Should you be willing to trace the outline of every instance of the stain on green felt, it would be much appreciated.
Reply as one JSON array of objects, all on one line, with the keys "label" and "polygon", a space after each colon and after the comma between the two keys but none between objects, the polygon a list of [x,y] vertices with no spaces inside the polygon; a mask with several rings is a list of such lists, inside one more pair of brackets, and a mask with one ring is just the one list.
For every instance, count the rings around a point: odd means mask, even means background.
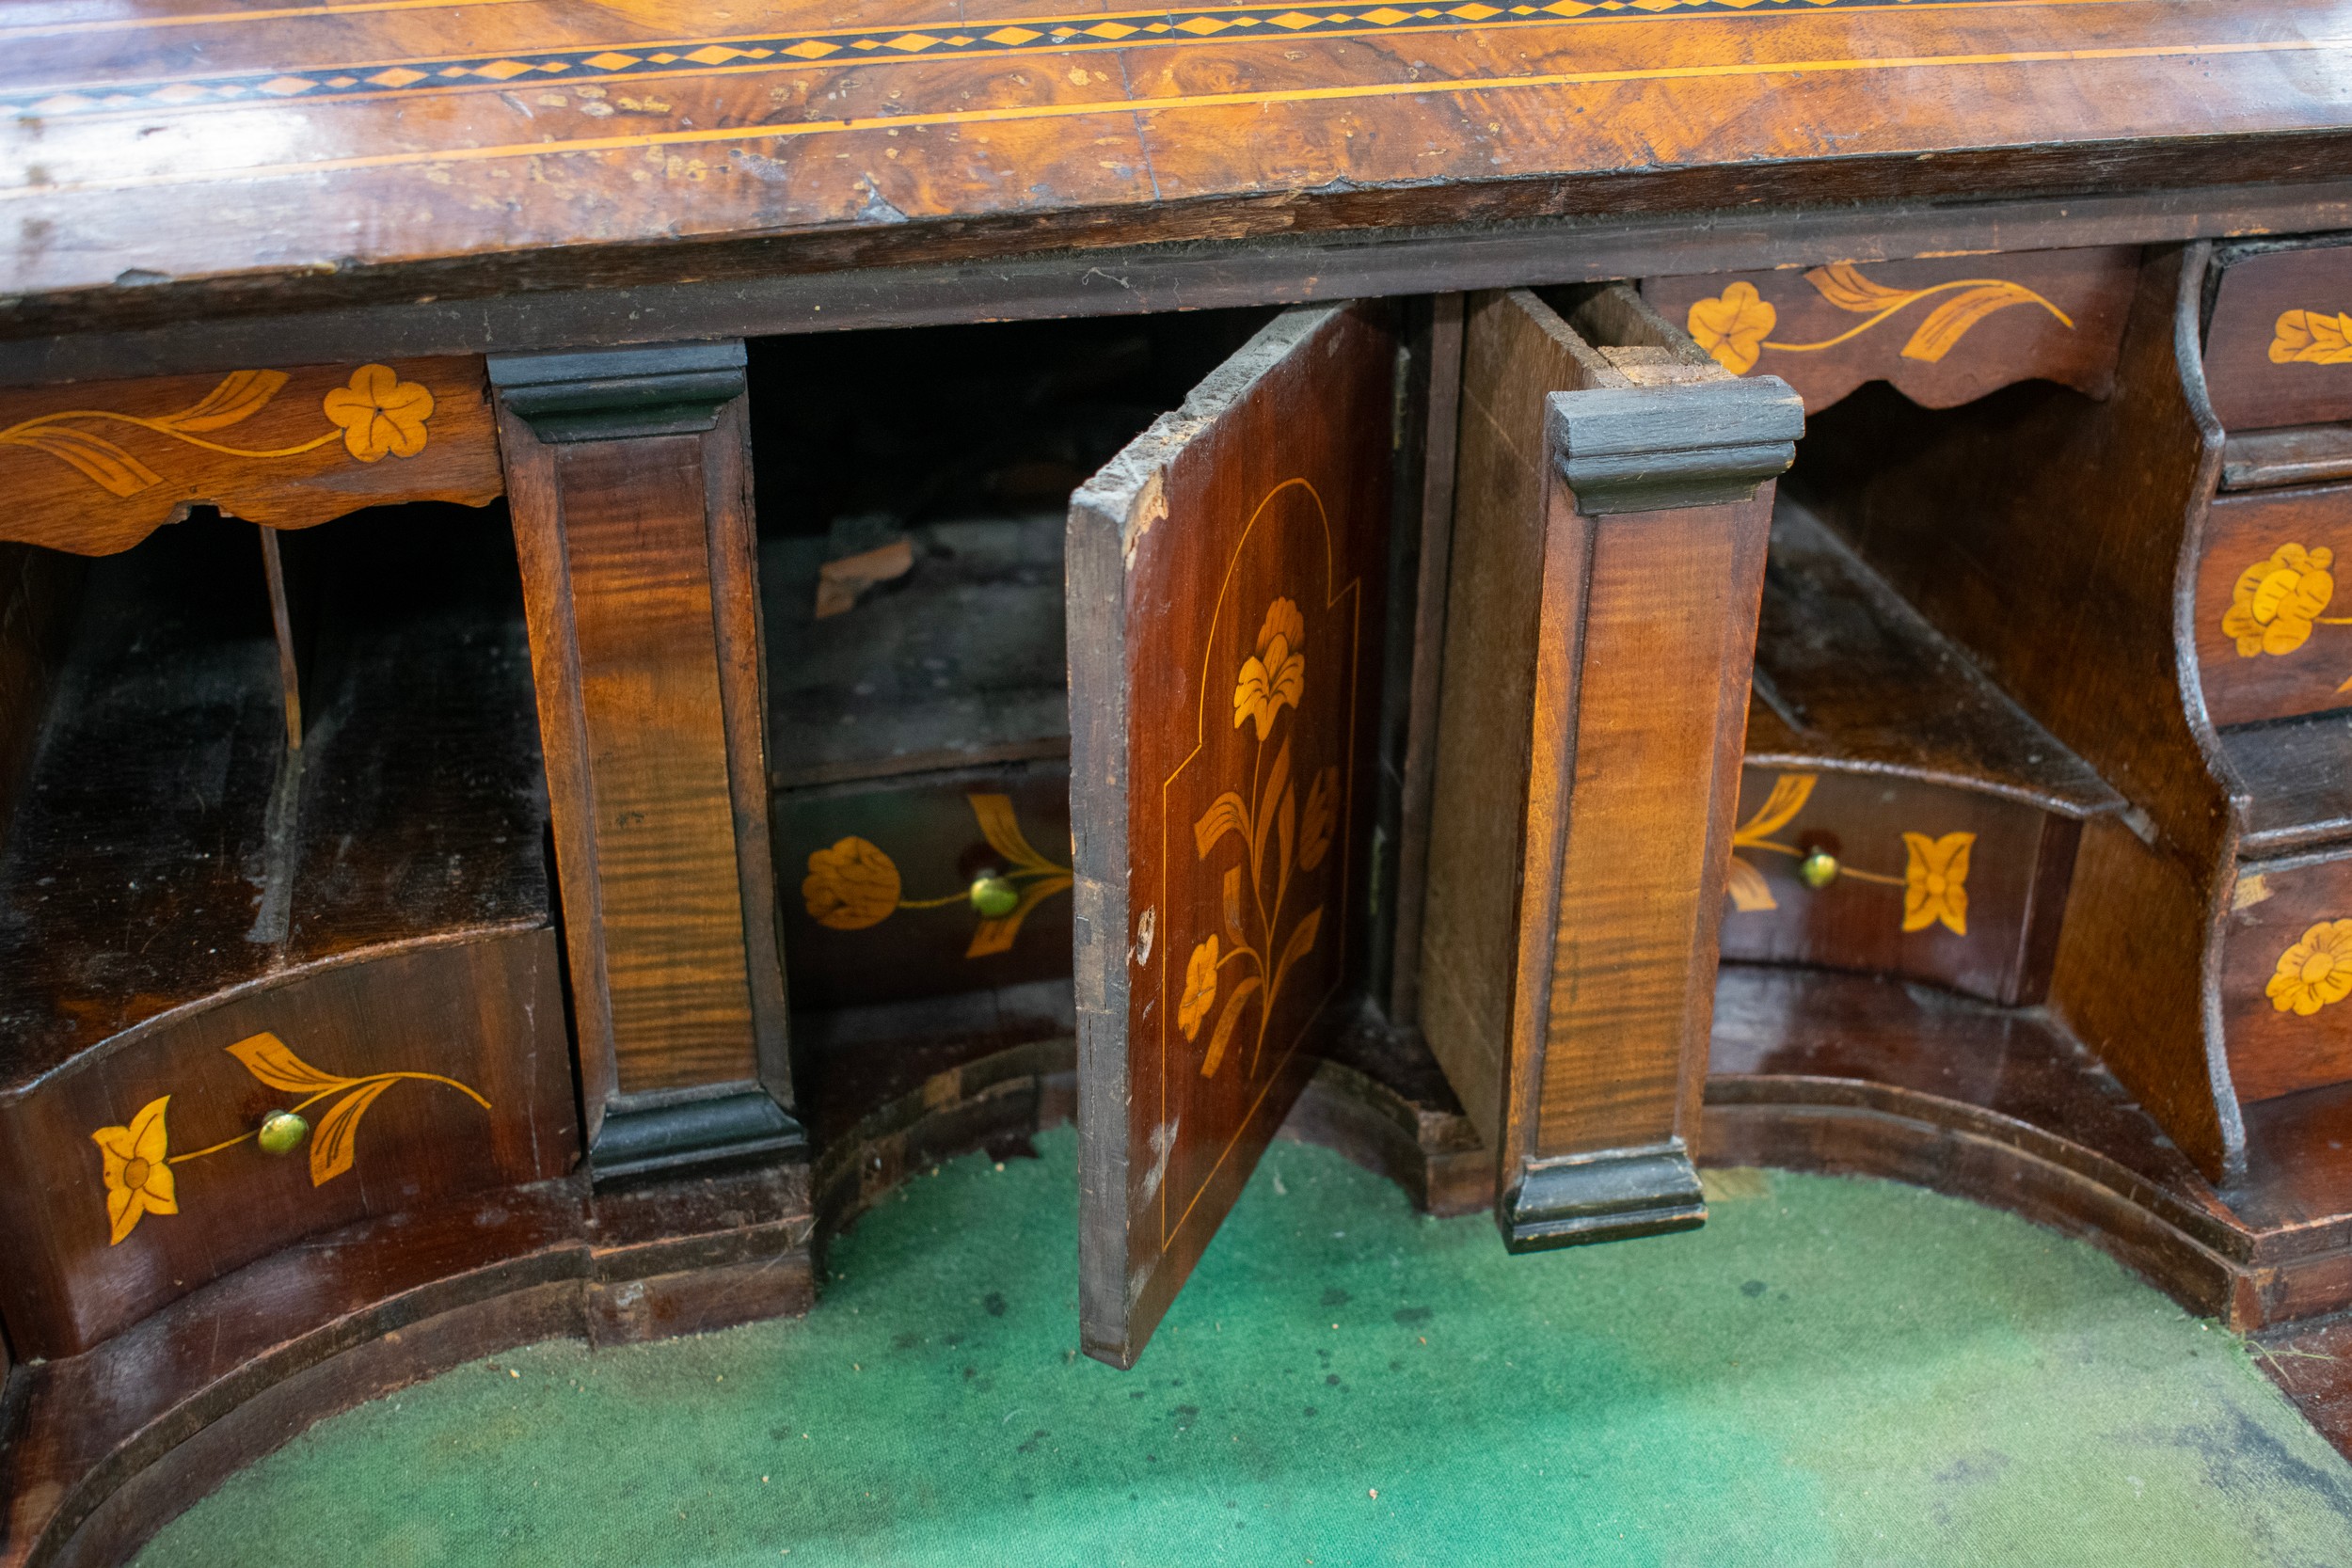
[{"label": "stain on green felt", "polygon": [[1074,1354],[1074,1140],[1041,1136],[1040,1161],[962,1161],[914,1182],[834,1247],[836,1277],[814,1317],[677,1342],[594,1353],[562,1342],[501,1355],[323,1424],[166,1528],[139,1561],[149,1568],[291,1562],[656,1568],[762,1563],[1049,1568],[1061,1564],[2103,1564],[2196,1566],[2352,1562],[2352,1471],[2280,1399],[2234,1339],[2184,1314],[2101,1255],[2003,1214],[1894,1184],[1788,1176],[1733,1183],[1703,1231],[1629,1244],[1509,1259],[1486,1221],[1415,1217],[1393,1187],[1323,1150],[1278,1144],[1137,1369],[1122,1375]]}]

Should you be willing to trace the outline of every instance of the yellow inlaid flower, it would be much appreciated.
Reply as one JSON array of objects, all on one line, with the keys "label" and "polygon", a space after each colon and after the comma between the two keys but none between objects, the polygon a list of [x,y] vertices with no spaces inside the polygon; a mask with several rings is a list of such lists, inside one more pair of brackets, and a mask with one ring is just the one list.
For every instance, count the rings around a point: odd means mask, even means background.
[{"label": "yellow inlaid flower", "polygon": [[859,930],[885,920],[898,905],[901,889],[900,874],[892,860],[875,845],[858,836],[840,838],[831,848],[811,852],[807,861],[809,869],[802,889],[807,912],[821,925],[838,930]]},{"label": "yellow inlaid flower", "polygon": [[2280,956],[2265,990],[2276,1010],[2309,1016],[2352,993],[2352,918],[2315,923]]},{"label": "yellow inlaid flower", "polygon": [[2302,363],[2328,365],[2352,362],[2352,314],[2296,309],[2281,312],[2274,325],[2274,338],[2267,354],[2273,364]]},{"label": "yellow inlaid flower", "polygon": [[352,458],[373,464],[388,452],[404,458],[415,456],[427,445],[426,424],[435,412],[435,395],[422,384],[400,380],[390,368],[377,363],[358,367],[347,387],[330,390],[322,402],[325,414],[344,435],[344,442]]},{"label": "yellow inlaid flower", "polygon": [[1241,668],[1233,700],[1235,728],[1254,719],[1258,740],[1264,742],[1282,706],[1297,706],[1304,689],[1303,618],[1294,601],[1282,596],[1271,602],[1256,641],[1256,652]]},{"label": "yellow inlaid flower", "polygon": [[1210,1008],[1215,1002],[1217,986],[1218,939],[1214,933],[1194,948],[1187,964],[1185,985],[1179,1011],[1180,1025],[1188,1040],[1196,1038]]},{"label": "yellow inlaid flower", "polygon": [[177,1214],[174,1177],[167,1163],[167,1147],[166,1114],[169,1095],[151,1101],[134,1117],[129,1125],[102,1128],[90,1134],[102,1153],[111,1230],[110,1245],[121,1243],[145,1213]]},{"label": "yellow inlaid flower", "polygon": [[1954,933],[1965,936],[1967,904],[1965,883],[1975,833],[1962,832],[1932,840],[1918,832],[1903,833],[1908,855],[1905,876],[1904,932],[1915,932],[1940,922]]},{"label": "yellow inlaid flower", "polygon": [[1763,300],[1753,284],[1736,280],[1720,296],[1701,299],[1690,306],[1685,325],[1696,342],[1730,372],[1742,375],[1755,366],[1766,340],[1777,324],[1777,311],[1770,302]]},{"label": "yellow inlaid flower", "polygon": [[2231,607],[2223,615],[2222,631],[2234,639],[2241,657],[2294,653],[2310,637],[2315,616],[2328,608],[2332,597],[2332,549],[2323,546],[2307,550],[2299,543],[2280,545],[2268,560],[2249,566],[2236,578]]}]

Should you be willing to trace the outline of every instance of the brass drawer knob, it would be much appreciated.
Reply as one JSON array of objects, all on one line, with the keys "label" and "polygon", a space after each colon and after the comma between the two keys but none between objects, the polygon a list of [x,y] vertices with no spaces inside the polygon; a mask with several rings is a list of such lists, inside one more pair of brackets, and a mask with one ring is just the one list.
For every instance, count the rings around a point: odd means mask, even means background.
[{"label": "brass drawer knob", "polygon": [[262,1121],[257,1133],[257,1141],[262,1150],[274,1155],[287,1154],[298,1148],[310,1129],[307,1120],[295,1113],[282,1109],[270,1112]]},{"label": "brass drawer knob", "polygon": [[1837,858],[1825,850],[1818,848],[1804,856],[1797,868],[1800,878],[1808,887],[1818,891],[1826,887],[1837,878],[1841,869]]},{"label": "brass drawer knob", "polygon": [[1010,914],[1020,902],[1020,892],[1009,879],[990,871],[975,878],[970,883],[968,894],[971,908],[984,919],[999,919]]}]

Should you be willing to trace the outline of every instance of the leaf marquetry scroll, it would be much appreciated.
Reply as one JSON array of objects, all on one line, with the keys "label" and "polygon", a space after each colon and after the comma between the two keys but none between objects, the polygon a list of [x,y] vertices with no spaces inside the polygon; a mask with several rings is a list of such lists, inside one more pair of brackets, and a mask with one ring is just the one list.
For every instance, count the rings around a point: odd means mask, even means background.
[{"label": "leaf marquetry scroll", "polygon": [[425,449],[435,395],[420,383],[403,380],[388,366],[368,363],[354,371],[348,384],[326,393],[320,410],[329,428],[310,439],[280,446],[250,449],[213,440],[211,435],[239,425],[267,407],[289,382],[287,373],[271,369],[232,372],[192,405],[159,416],[143,416],[107,409],[66,409],[35,416],[0,429],[0,445],[28,449],[65,464],[112,495],[126,499],[165,483],[162,475],[128,449],[86,426],[122,426],[143,430],[212,453],[262,462],[302,456],[342,438],[352,460],[373,464],[388,454],[411,458]]},{"label": "leaf marquetry scroll", "polygon": [[1900,352],[1901,357],[1931,363],[1941,362],[1981,321],[2015,306],[2039,306],[2071,331],[2074,321],[2043,294],[2020,283],[1996,277],[1954,279],[1913,291],[1891,287],[1867,277],[1852,262],[1837,262],[1809,270],[1803,276],[1820,297],[1835,308],[1867,318],[1836,336],[1811,342],[1783,342],[1769,338],[1778,323],[1778,310],[1750,281],[1733,281],[1721,295],[1695,301],[1686,314],[1686,326],[1699,345],[1733,374],[1746,374],[1765,352],[1813,353],[1835,348],[1867,332],[1914,305],[1935,298],[1939,302],[1920,319]]},{"label": "leaf marquetry scroll", "polygon": [[[225,1048],[257,1081],[287,1094],[303,1097],[268,1119],[283,1119],[299,1129],[298,1114],[321,1101],[337,1096],[310,1138],[309,1168],[312,1186],[322,1186],[351,1170],[356,1161],[358,1130],[367,1110],[389,1090],[404,1081],[437,1084],[460,1091],[487,1112],[491,1103],[469,1085],[440,1074],[395,1069],[348,1078],[325,1071],[303,1060],[275,1034],[263,1031]],[[112,1245],[121,1243],[147,1213],[174,1214],[180,1212],[173,1166],[211,1156],[262,1137],[262,1126],[210,1146],[176,1155],[168,1151],[167,1094],[149,1101],[127,1124],[97,1129],[90,1136],[100,1151]]]},{"label": "leaf marquetry scroll", "polygon": [[2268,357],[2273,364],[2352,365],[2352,313],[2291,309],[2282,312],[2275,323],[2273,340],[2268,348]]}]

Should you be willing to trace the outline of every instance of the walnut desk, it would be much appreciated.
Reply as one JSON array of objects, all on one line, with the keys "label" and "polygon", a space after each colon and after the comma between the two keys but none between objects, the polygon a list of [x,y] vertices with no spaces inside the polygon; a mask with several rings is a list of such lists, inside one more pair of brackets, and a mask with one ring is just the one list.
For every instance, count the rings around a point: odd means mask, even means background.
[{"label": "walnut desk", "polygon": [[1699,1161],[1879,1172],[1971,1194],[2096,1241],[2200,1310],[2292,1335],[2352,1302],[2352,656],[2331,569],[2352,532],[2352,16],[2345,0],[1644,0],[1133,8],[985,0],[614,8],[552,0],[20,0],[0,20],[0,1563],[115,1563],[222,1476],[325,1413],[499,1346],[561,1334],[615,1341],[806,1309],[823,1238],[914,1168],[1074,1117],[1083,1148],[1081,1341],[1131,1365],[1277,1128],[1339,1144],[1443,1212],[1487,1209],[1515,1250],[1633,1237],[1704,1222]]}]

